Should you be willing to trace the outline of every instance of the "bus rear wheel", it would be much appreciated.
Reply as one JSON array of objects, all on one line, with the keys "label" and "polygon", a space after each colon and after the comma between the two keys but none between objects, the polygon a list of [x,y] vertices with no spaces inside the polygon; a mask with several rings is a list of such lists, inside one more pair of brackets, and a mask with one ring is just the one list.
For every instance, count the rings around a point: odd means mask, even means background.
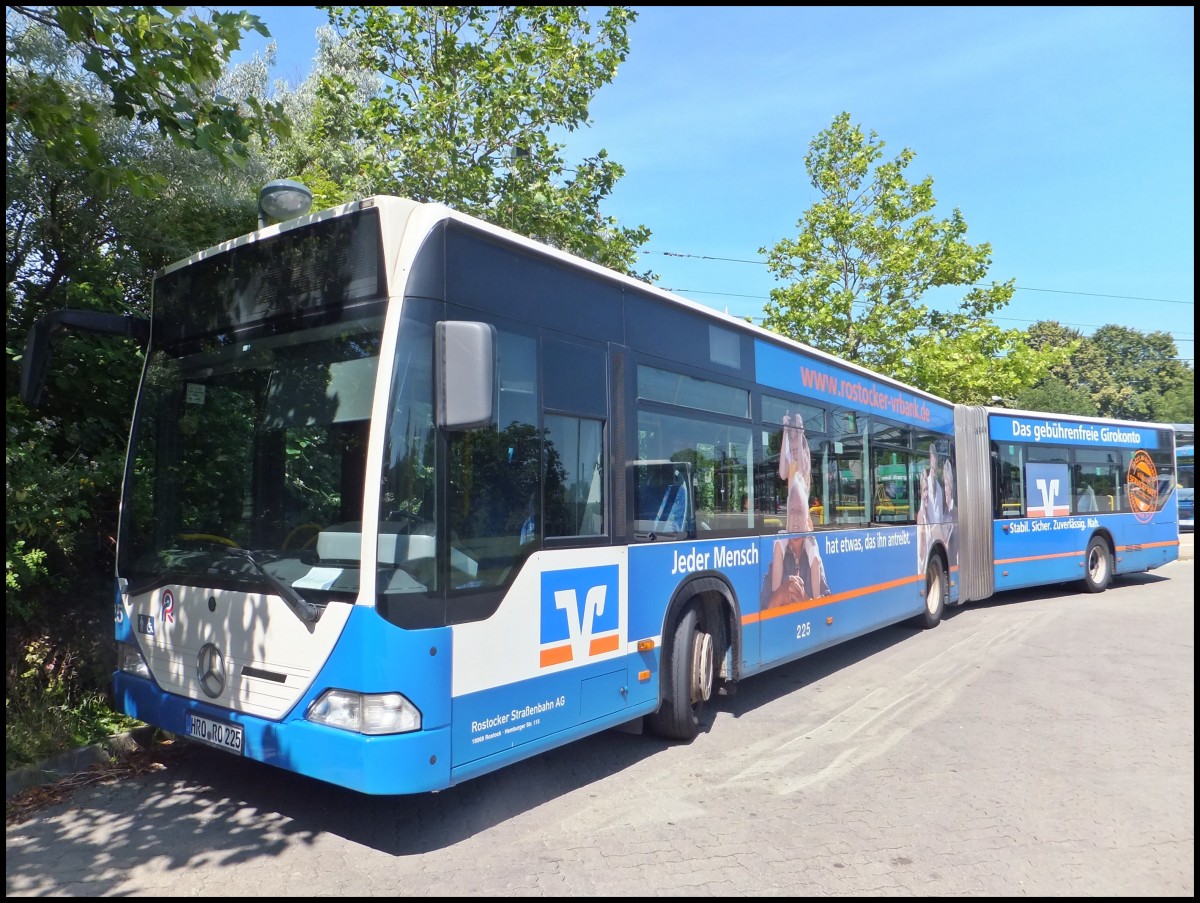
[{"label": "bus rear wheel", "polygon": [[1090,541],[1086,551],[1084,584],[1087,591],[1093,593],[1104,592],[1111,580],[1112,572],[1112,557],[1107,543],[1100,536],[1094,536]]},{"label": "bus rear wheel", "polygon": [[931,629],[940,623],[944,614],[946,600],[948,593],[948,584],[945,567],[939,554],[932,554],[929,560],[926,573],[925,603],[923,611],[915,620],[915,625],[923,629]]},{"label": "bus rear wheel", "polygon": [[691,603],[677,620],[660,664],[661,700],[659,711],[647,716],[647,725],[653,733],[664,738],[689,742],[699,734],[703,711],[713,692],[715,676],[715,666],[712,634],[704,629],[699,607]]}]

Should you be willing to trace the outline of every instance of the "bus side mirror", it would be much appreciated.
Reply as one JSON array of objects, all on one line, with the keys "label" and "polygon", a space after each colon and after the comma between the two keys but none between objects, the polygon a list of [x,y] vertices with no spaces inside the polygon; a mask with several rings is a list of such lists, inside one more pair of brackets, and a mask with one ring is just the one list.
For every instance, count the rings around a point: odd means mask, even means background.
[{"label": "bus side mirror", "polygon": [[492,425],[495,416],[494,395],[496,366],[495,343],[495,329],[490,324],[467,321],[441,321],[436,324],[436,350],[437,426],[449,430],[462,430]]},{"label": "bus side mirror", "polygon": [[20,397],[30,407],[40,406],[46,376],[50,362],[53,342],[66,329],[135,338],[144,346],[149,339],[149,320],[122,314],[77,310],[59,310],[46,315],[37,320],[27,336],[21,362]]}]

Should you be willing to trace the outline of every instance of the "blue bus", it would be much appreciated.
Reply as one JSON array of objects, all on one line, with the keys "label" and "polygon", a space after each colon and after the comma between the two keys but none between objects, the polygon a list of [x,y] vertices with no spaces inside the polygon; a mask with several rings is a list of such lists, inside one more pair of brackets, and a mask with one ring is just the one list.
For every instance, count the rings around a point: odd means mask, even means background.
[{"label": "blue bus", "polygon": [[975,521],[962,581],[965,600],[981,599],[1001,590],[1081,579],[1087,591],[1102,592],[1114,575],[1151,569],[1178,558],[1178,528],[1175,499],[1174,432],[1161,424],[1127,422],[995,409],[958,408],[958,454],[969,457],[977,473],[990,466],[990,491],[971,498],[963,509]]},{"label": "blue bus", "polygon": [[61,310],[38,322],[25,345],[21,395],[38,403],[54,337],[63,328],[126,335],[145,341],[145,361],[130,434],[120,513],[113,616],[119,655],[113,690],[120,711],[183,738],[369,794],[408,794],[440,790],[611,727],[638,725],[668,740],[688,742],[709,724],[719,688],[894,623],[935,628],[947,608],[1012,587],[1074,579],[1099,592],[1115,574],[1151,569],[1178,557],[1176,509],[1156,478],[1175,464],[1170,429],[960,406],[440,205],[379,196],[268,226],[167,267],[155,277],[150,319]]},{"label": "blue bus", "polygon": [[1194,424],[1174,424],[1177,442],[1176,475],[1180,529],[1190,531],[1194,529]]}]

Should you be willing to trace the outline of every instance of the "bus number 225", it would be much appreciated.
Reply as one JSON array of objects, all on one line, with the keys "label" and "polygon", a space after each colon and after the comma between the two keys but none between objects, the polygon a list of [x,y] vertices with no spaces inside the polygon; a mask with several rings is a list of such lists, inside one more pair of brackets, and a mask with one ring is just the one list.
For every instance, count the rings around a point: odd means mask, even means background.
[{"label": "bus number 225", "polygon": [[803,622],[796,625],[796,639],[802,639],[808,637],[811,633],[811,622]]}]

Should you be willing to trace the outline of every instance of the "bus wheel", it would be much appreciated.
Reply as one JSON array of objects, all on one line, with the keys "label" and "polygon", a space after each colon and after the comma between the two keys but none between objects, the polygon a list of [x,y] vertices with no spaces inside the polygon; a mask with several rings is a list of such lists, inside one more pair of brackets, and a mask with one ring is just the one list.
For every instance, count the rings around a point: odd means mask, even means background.
[{"label": "bus wheel", "polygon": [[1090,541],[1086,552],[1084,585],[1088,592],[1095,593],[1103,592],[1109,585],[1112,574],[1112,563],[1111,554],[1105,540],[1098,536],[1094,536]]},{"label": "bus wheel", "polygon": [[664,650],[660,670],[662,697],[659,710],[647,717],[647,724],[652,732],[664,738],[691,742],[698,734],[704,706],[712,696],[715,672],[712,634],[703,629],[699,608],[693,604],[688,606],[675,624],[670,643]]},{"label": "bus wheel", "polygon": [[938,625],[943,617],[948,589],[948,584],[945,568],[939,555],[933,554],[930,558],[927,567],[924,611],[915,619],[916,625],[924,629],[930,629]]}]

